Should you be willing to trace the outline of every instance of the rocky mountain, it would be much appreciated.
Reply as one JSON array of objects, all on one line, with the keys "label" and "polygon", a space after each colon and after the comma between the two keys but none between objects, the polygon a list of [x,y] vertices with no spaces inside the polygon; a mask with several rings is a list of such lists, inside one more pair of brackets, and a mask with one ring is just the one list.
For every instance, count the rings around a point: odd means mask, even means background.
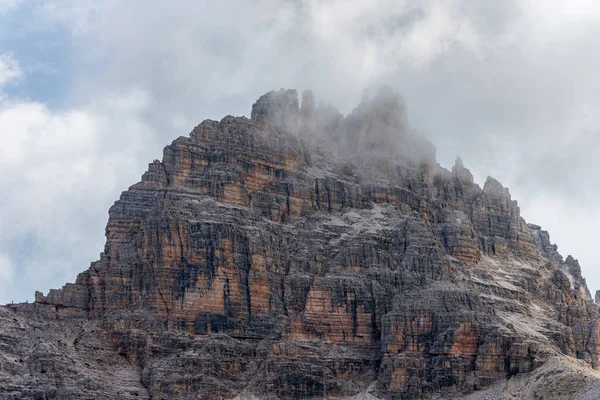
[{"label": "rocky mountain", "polygon": [[35,303],[0,306],[0,399],[341,399],[524,398],[598,398],[600,359],[600,309],[592,299],[576,259],[562,257],[541,227],[526,223],[508,190],[491,177],[480,188],[459,158],[450,172],[436,163],[434,147],[410,127],[402,99],[384,87],[345,117],[330,106],[317,106],[311,92],[303,94],[301,105],[294,90],[272,91],[253,104],[251,118],[227,116],[220,121],[205,121],[164,149],[163,161],[153,161],[139,183],[130,187],[110,209],[104,253],[75,282],[45,295],[36,292]]}]

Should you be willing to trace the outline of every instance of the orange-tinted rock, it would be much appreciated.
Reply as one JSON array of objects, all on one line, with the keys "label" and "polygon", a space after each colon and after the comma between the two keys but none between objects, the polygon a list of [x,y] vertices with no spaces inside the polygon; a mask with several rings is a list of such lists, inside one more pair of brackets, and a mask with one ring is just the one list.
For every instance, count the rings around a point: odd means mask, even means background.
[{"label": "orange-tinted rock", "polygon": [[[457,396],[538,367],[554,352],[582,359],[597,369],[600,365],[600,312],[589,296],[576,259],[559,259],[543,230],[527,226],[507,189],[490,177],[481,189],[459,159],[451,172],[435,164],[435,149],[408,126],[403,101],[385,89],[345,118],[330,108],[317,107],[310,93],[299,106],[296,92],[283,90],[265,95],[253,106],[252,119],[228,117],[218,121],[204,121],[187,137],[181,137],[165,148],[162,161],[153,161],[140,181],[123,194],[110,210],[105,251],[77,281],[47,295],[37,294],[35,307],[47,307],[56,322],[68,317],[81,323],[89,318],[102,338],[103,351],[113,351],[141,371],[138,378],[151,398],[233,398],[241,393],[283,399],[355,396],[375,382],[373,391],[383,399]],[[95,395],[92,385],[66,395]],[[25,370],[19,369],[13,381],[20,382]],[[20,346],[18,357],[27,354],[26,346]]]}]

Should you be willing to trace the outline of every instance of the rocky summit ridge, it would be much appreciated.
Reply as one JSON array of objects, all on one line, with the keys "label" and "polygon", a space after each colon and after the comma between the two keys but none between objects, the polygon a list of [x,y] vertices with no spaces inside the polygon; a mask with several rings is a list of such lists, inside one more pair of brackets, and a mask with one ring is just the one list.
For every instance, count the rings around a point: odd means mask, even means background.
[{"label": "rocky summit ridge", "polygon": [[205,121],[164,149],[163,159],[150,164],[141,181],[125,191],[109,211],[104,253],[76,281],[46,295],[36,292],[35,303],[0,306],[0,399],[397,399],[448,398],[493,399],[536,398],[585,399],[598,395],[600,360],[600,310],[591,297],[577,261],[570,256],[564,260],[541,227],[526,223],[508,190],[491,177],[480,188],[459,158],[450,172],[436,163],[434,147],[409,126],[403,100],[384,87],[345,116],[330,106],[317,106],[313,95],[284,89],[264,94],[252,107],[251,118],[227,116],[220,121]]}]

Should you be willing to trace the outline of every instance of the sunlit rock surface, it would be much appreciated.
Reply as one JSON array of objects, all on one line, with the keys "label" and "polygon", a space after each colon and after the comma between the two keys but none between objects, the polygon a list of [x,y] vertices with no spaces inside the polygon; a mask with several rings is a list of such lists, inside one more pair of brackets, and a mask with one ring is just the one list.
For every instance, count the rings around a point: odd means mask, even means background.
[{"label": "sunlit rock surface", "polygon": [[402,99],[385,87],[364,101],[346,118],[330,106],[317,106],[312,92],[303,93],[301,105],[296,91],[280,90],[263,95],[252,108],[252,118],[226,116],[222,121],[205,121],[164,149],[163,161],[153,161],[144,176],[110,208],[105,251],[75,282],[45,295],[36,292],[36,303],[0,307],[0,399],[35,398],[269,399],[328,398],[383,399],[448,398],[489,393],[515,375],[524,383],[549,361],[563,365],[580,361],[587,374],[578,393],[585,393],[600,366],[599,310],[590,295],[576,259],[562,257],[540,226],[526,224],[508,190],[492,177],[480,188],[459,158],[450,172],[436,164],[434,147],[410,128]]}]

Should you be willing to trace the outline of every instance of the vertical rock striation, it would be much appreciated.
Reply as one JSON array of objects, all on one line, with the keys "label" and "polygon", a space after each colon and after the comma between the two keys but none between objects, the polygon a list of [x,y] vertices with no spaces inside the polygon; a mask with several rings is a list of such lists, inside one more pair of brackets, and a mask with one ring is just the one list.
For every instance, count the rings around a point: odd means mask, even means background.
[{"label": "vertical rock striation", "polygon": [[[186,137],[181,137],[165,148],[162,161],[153,161],[141,181],[125,191],[109,211],[106,246],[100,258],[73,283],[46,295],[36,292],[36,303],[12,311],[26,322],[30,315],[52,314],[59,332],[70,324],[93,323],[110,344],[97,345],[120,356],[120,362],[139,372],[139,394],[159,398],[216,398],[313,399],[350,397],[362,392],[384,399],[397,399],[462,396],[509,377],[533,371],[555,353],[582,359],[593,368],[600,368],[600,335],[598,307],[592,300],[576,260],[562,258],[541,227],[526,224],[508,190],[492,177],[480,188],[459,158],[450,172],[435,163],[435,148],[410,128],[402,99],[383,88],[345,117],[330,107],[316,107],[313,93],[305,92],[300,106],[296,90],[279,90],[263,95],[252,107],[251,119],[229,116],[219,121],[203,121]],[[0,389],[0,396],[16,398],[26,390],[48,390],[50,383],[24,382],[24,373],[40,376],[35,367],[3,369],[2,379],[10,382],[10,390]],[[77,389],[63,388],[63,398],[102,396],[105,389],[81,386]],[[0,358],[36,357],[25,348],[6,350],[9,342],[0,335]]]}]

